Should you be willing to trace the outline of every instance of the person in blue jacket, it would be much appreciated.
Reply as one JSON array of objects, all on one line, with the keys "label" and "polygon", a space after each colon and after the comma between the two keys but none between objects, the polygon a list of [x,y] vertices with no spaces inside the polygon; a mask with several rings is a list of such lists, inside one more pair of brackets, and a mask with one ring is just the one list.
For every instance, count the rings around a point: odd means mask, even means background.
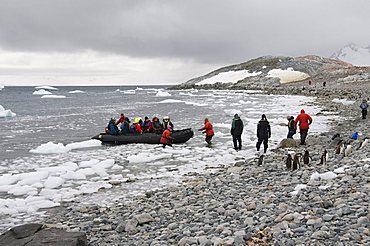
[{"label": "person in blue jacket", "polygon": [[367,113],[367,108],[370,106],[368,105],[366,100],[363,100],[360,106],[360,107],[362,110],[362,119],[366,119]]},{"label": "person in blue jacket", "polygon": [[106,133],[110,134],[111,135],[118,135],[119,131],[119,130],[117,126],[114,118],[110,118],[112,119],[110,120],[106,129]]}]

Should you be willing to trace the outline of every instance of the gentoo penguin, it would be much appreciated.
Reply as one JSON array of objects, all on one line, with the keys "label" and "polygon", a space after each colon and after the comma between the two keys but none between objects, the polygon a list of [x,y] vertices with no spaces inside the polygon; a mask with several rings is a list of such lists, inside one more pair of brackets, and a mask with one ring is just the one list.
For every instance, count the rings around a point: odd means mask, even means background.
[{"label": "gentoo penguin", "polygon": [[311,158],[312,161],[311,155],[310,157],[309,152],[308,150],[305,150],[303,157],[303,162],[305,165],[309,165],[309,159]]},{"label": "gentoo penguin", "polygon": [[325,164],[326,166],[327,162],[328,158],[329,158],[327,150],[325,149],[321,157],[320,162],[321,165]]},{"label": "gentoo penguin", "polygon": [[263,154],[259,156],[257,165],[260,166],[264,164],[264,155]]},{"label": "gentoo penguin", "polygon": [[347,157],[351,154],[352,150],[352,146],[349,144],[348,144],[345,149],[344,152],[344,156]]},{"label": "gentoo penguin", "polygon": [[294,155],[293,161],[293,165],[292,169],[295,170],[299,168],[300,168],[300,158],[301,154],[299,153],[298,153]]},{"label": "gentoo penguin", "polygon": [[292,154],[288,154],[287,156],[286,163],[286,167],[289,171],[292,167],[292,163],[293,159],[291,155]]}]

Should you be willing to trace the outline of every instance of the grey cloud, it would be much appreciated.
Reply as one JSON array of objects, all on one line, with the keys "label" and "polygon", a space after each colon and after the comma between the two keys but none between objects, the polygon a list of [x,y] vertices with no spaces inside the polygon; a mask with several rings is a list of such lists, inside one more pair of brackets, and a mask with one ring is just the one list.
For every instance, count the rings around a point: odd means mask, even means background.
[{"label": "grey cloud", "polygon": [[347,0],[324,1],[318,0],[297,1],[293,0],[237,0],[231,1],[197,0],[175,1],[145,0],[141,1],[97,0],[0,0],[0,48],[11,50],[58,52],[71,52],[89,49],[105,52],[127,55],[133,57],[158,57],[185,58],[207,63],[220,63],[237,62],[264,55],[292,55],[317,54],[327,56],[350,41],[366,46],[370,44],[370,35],[367,30],[370,22],[370,1],[364,0],[351,1]]}]

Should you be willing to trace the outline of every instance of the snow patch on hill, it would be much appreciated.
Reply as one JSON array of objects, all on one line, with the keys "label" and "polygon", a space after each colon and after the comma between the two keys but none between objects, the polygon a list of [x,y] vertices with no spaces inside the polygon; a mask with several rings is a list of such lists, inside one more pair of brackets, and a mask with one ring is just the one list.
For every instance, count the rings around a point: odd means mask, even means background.
[{"label": "snow patch on hill", "polygon": [[214,84],[218,82],[221,83],[236,83],[241,80],[245,78],[259,75],[262,72],[253,72],[251,73],[247,70],[237,70],[239,71],[234,71],[222,72],[216,75],[209,78],[203,80],[195,84],[197,85]]}]

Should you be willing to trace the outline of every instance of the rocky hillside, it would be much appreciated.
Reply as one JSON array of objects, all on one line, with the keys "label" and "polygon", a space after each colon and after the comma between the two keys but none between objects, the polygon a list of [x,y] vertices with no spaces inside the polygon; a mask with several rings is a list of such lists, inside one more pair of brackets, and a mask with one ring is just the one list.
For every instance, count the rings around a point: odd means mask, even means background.
[{"label": "rocky hillside", "polygon": [[260,89],[276,87],[307,84],[311,80],[314,85],[322,85],[324,81],[328,87],[340,87],[344,84],[349,84],[353,82],[370,82],[370,66],[366,67],[357,67],[345,62],[333,59],[310,55],[311,56],[293,57],[282,57],[270,56],[257,58],[244,63],[229,66],[218,69],[207,74],[190,80],[186,82],[173,87],[173,89],[187,89],[191,88],[218,89]]}]

